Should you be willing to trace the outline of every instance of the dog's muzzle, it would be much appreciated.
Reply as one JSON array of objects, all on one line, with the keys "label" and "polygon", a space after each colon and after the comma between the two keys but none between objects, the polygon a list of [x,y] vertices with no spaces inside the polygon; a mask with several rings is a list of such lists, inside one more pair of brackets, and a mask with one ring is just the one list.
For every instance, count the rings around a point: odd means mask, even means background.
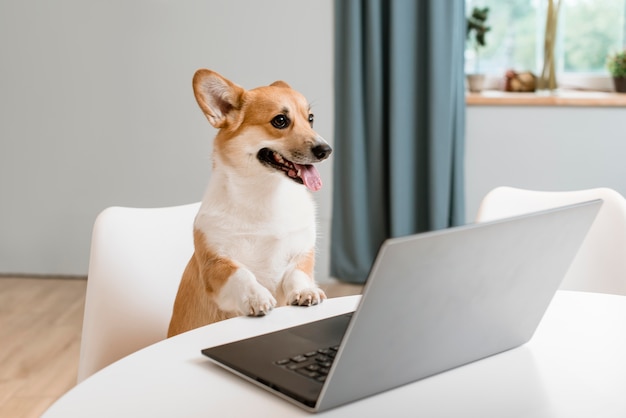
[{"label": "dog's muzzle", "polygon": [[318,191],[322,186],[321,178],[316,168],[310,162],[319,162],[327,158],[332,153],[332,149],[327,143],[323,143],[310,147],[310,156],[292,157],[301,161],[301,163],[292,161],[280,153],[269,148],[264,148],[259,151],[256,158],[263,164],[273,169],[284,173],[287,177],[300,184],[305,185],[310,191]]}]

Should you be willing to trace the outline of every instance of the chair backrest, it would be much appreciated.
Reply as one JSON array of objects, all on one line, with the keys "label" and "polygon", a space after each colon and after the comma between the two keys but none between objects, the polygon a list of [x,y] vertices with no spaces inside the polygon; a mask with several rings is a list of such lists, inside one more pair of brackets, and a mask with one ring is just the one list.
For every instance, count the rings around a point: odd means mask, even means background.
[{"label": "chair backrest", "polygon": [[135,351],[166,338],[173,305],[183,271],[193,252],[193,222],[199,207],[199,203],[181,206],[149,209],[113,207],[106,209],[97,218],[93,228],[78,375],[79,382],[111,363]]},{"label": "chair backrest", "polygon": [[611,189],[599,188],[575,191],[566,191],[552,192],[527,190],[509,187],[498,187],[487,194],[481,202],[476,221],[483,222],[595,199],[602,199],[604,202],[587,236],[561,285],[562,289],[626,295],[626,201],[623,196]]}]

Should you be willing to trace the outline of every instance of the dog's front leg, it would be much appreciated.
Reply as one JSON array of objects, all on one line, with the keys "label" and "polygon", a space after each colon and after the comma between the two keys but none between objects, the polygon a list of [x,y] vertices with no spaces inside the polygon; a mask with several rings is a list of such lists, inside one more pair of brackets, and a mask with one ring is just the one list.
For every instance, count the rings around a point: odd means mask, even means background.
[{"label": "dog's front leg", "polygon": [[294,267],[288,270],[282,280],[282,287],[288,304],[292,305],[309,306],[318,304],[327,298],[323,290],[318,287],[313,278],[314,262],[315,250],[311,250],[310,252],[299,257]]},{"label": "dog's front leg", "polygon": [[212,298],[218,309],[227,314],[236,316],[245,315],[261,316],[266,314],[278,304],[271,292],[259,283],[253,273],[241,264],[230,258],[220,255],[207,246],[203,235],[197,228],[194,232],[195,255],[202,280],[205,289]]},{"label": "dog's front leg", "polygon": [[270,291],[257,282],[256,278],[252,272],[243,267],[239,266],[232,273],[218,291],[215,299],[220,309],[227,312],[234,312],[238,315],[263,316],[273,309],[277,303]]}]

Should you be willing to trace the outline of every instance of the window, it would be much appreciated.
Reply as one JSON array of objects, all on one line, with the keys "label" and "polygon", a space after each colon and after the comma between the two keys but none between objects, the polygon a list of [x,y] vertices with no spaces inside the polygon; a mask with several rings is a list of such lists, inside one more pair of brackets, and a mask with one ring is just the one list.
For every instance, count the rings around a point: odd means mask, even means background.
[{"label": "window", "polygon": [[[626,47],[626,0],[561,0],[557,31],[556,58],[557,71],[560,84],[574,84],[570,87],[578,87],[581,77],[590,80],[601,78],[608,79],[608,73],[605,65],[607,54]],[[523,71],[528,70],[538,75],[541,71],[543,63],[543,42],[547,4],[547,0],[466,0],[467,14],[471,13],[473,7],[490,7],[487,24],[492,27],[486,36],[486,47],[481,49],[477,58],[469,43],[466,52],[466,72],[474,72],[477,64],[481,72],[491,75],[501,77],[508,68]]]}]

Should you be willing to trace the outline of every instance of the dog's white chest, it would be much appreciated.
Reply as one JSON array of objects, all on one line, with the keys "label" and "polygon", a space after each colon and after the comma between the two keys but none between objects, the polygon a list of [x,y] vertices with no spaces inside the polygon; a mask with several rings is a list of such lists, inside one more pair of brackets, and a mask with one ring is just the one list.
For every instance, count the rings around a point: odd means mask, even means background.
[{"label": "dog's white chest", "polygon": [[306,190],[296,185],[287,184],[283,189],[278,188],[272,192],[270,196],[252,195],[242,199],[223,199],[223,196],[217,195],[209,188],[195,221],[195,227],[203,232],[209,248],[219,255],[235,260],[254,273],[258,281],[268,288],[274,287],[281,279],[287,269],[295,262],[295,258],[314,248],[316,236],[315,219],[315,209],[312,199]]}]

